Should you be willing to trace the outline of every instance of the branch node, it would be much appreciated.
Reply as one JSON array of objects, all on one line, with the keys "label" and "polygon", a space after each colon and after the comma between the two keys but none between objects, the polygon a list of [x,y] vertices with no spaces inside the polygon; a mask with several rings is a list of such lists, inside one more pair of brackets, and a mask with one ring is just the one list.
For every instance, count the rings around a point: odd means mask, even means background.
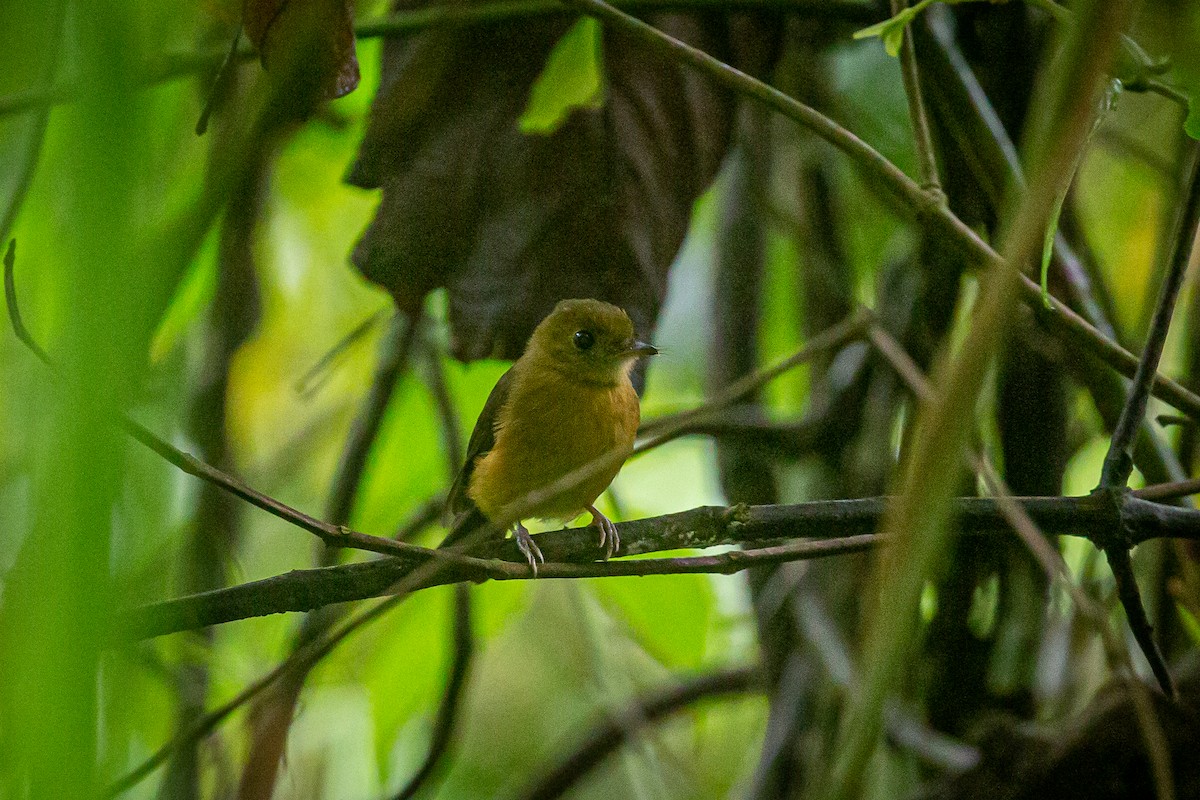
[{"label": "branch node", "polygon": [[745,503],[737,503],[724,511],[723,516],[723,521],[727,529],[732,532],[745,525],[751,521],[751,515],[749,505]]}]

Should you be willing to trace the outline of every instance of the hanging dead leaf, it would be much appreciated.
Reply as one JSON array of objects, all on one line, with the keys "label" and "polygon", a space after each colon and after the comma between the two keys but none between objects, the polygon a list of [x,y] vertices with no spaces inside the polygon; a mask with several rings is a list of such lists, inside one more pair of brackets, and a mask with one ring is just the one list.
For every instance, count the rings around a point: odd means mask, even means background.
[{"label": "hanging dead leaf", "polygon": [[[667,273],[686,232],[694,200],[709,186],[729,145],[734,100],[704,78],[619,31],[606,30],[603,37],[604,101],[571,109],[564,122],[545,135],[522,133],[518,123],[549,52],[575,21],[567,15],[470,28],[437,30],[387,44],[384,54],[383,79],[360,155],[347,180],[359,186],[384,189],[380,208],[352,256],[367,277],[389,289],[402,309],[412,312],[435,287],[448,288],[453,351],[458,358],[517,357],[534,325],[564,297],[597,297],[625,307],[641,334],[651,333],[667,288]],[[657,14],[649,21],[675,36],[745,68],[760,71],[774,51],[771,34],[736,38],[730,18],[720,15]]]}]

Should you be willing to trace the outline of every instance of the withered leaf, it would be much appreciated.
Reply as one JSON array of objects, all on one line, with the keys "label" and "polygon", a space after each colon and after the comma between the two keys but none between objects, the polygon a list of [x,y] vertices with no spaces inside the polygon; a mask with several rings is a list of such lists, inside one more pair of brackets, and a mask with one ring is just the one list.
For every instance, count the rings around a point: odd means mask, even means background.
[{"label": "withered leaf", "polygon": [[361,78],[356,53],[351,0],[243,0],[243,26],[247,37],[259,51],[263,68],[269,71],[280,65],[286,70],[296,69],[299,64],[312,76],[324,97],[333,98],[344,96],[356,88]]},{"label": "withered leaf", "polygon": [[[434,288],[448,288],[453,354],[462,359],[518,357],[532,328],[564,297],[597,297],[625,307],[641,335],[650,335],[666,291],[668,270],[685,235],[694,201],[711,182],[729,145],[734,109],[733,98],[696,73],[612,28],[604,32],[605,103],[599,108],[577,108],[553,135],[522,134],[517,123],[550,50],[576,18],[565,14],[469,28],[441,29],[389,43],[384,51],[383,80],[359,157],[347,179],[356,186],[383,189],[382,203],[352,257],[367,277],[390,290],[402,310],[413,311]],[[750,36],[750,47],[734,48],[731,19],[721,15],[655,14],[648,21],[683,40],[743,67],[752,54],[760,67],[770,59],[772,35]]]}]

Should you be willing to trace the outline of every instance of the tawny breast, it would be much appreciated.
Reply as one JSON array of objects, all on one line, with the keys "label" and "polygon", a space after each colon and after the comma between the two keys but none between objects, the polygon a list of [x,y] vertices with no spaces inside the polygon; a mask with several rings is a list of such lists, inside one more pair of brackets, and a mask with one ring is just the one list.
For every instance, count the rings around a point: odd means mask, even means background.
[{"label": "tawny breast", "polygon": [[517,381],[508,402],[498,417],[495,447],[477,462],[468,492],[486,516],[495,518],[505,506],[545,487],[586,464],[614,450],[618,455],[609,467],[579,485],[541,503],[524,516],[563,520],[574,518],[607,488],[632,450],[639,420],[638,398],[629,382],[610,387],[553,378],[541,381]]}]

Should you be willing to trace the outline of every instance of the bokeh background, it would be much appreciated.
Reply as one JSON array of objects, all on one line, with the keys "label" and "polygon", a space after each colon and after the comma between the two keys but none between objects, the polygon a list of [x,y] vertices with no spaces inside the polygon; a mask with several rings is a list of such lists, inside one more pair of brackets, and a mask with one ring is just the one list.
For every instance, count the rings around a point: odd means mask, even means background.
[{"label": "bokeh background", "polygon": [[[0,335],[0,587],[5,608],[0,797],[89,797],[152,755],[192,716],[226,702],[293,652],[301,615],[266,616],[113,648],[98,644],[116,609],[324,564],[329,557],[307,533],[213,491],[123,436],[103,412],[114,404],[165,439],[303,511],[325,517],[343,454],[380,362],[398,340],[392,296],[353,267],[349,257],[380,205],[380,192],[347,185],[381,80],[384,38],[358,39],[359,86],[299,121],[280,122],[231,178],[223,171],[249,109],[268,107],[259,63],[244,60],[204,136],[193,133],[241,10],[234,3],[109,1],[6,9],[0,61],[0,207],[4,239],[16,238],[16,281],[27,326],[69,376],[59,380],[7,331]],[[473,588],[476,650],[452,753],[426,795],[447,798],[510,797],[563,758],[597,721],[681,677],[760,662],[767,629],[755,623],[756,596],[745,576],[679,576],[485,584]],[[764,255],[752,335],[758,365],[792,354],[814,332],[813,277],[827,236],[840,260],[840,301],[876,306],[891,265],[911,262],[923,241],[841,157],[792,125],[741,109],[730,120],[734,145],[712,184],[696,199],[682,247],[671,261],[642,405],[645,419],[698,405],[719,380],[710,371],[721,308],[716,297],[727,221],[744,198],[747,170],[760,169],[753,199]],[[302,684],[273,791],[276,798],[384,798],[397,790],[424,759],[451,658],[452,587],[419,592],[326,655]],[[1094,268],[1121,340],[1135,347],[1144,331],[1167,250],[1187,145],[1181,107],[1155,94],[1123,91],[1093,135],[1065,208],[1063,228]],[[433,546],[444,533],[427,506],[444,492],[459,456],[438,407],[442,381],[461,430],[467,432],[507,361],[453,359],[448,292],[435,288],[420,304],[426,321],[396,379],[346,523],[356,530],[387,537],[417,517],[410,541]],[[759,24],[771,43],[770,77],[808,99],[912,174],[916,168],[900,67],[876,39],[853,40],[852,31],[888,14],[869,2],[837,19],[844,4],[799,3]],[[694,705],[664,723],[647,726],[573,790],[572,798],[715,798],[765,791],[759,769],[770,703],[760,692]],[[1070,603],[1055,589],[1028,664],[1019,719],[1052,727],[1074,718],[1109,677],[1094,634],[1075,625]],[[692,435],[629,462],[600,504],[614,519],[633,519],[729,502],[713,438]],[[121,796],[232,797],[241,783],[256,728],[249,704]],[[1060,402],[1061,494],[1084,494],[1093,487],[1108,438],[1087,389],[1067,379]],[[988,61],[1018,55],[1017,29],[1045,38],[1048,20],[1017,2],[958,9],[960,32],[986,76],[1019,76]],[[1150,53],[1175,56],[1171,78],[1183,84],[1200,70],[1200,10],[1191,2],[1145,2],[1133,34]],[[1170,546],[1147,546],[1137,561],[1175,658],[1200,643],[1196,595],[1166,587],[1176,570]],[[605,100],[586,81],[596,72],[595,54],[577,45],[541,83],[551,121]],[[868,791],[872,797],[907,796],[946,767],[895,743],[876,754]],[[800,421],[830,390],[830,376],[799,367],[762,391],[763,420]],[[841,484],[822,453],[769,461],[779,503],[821,498]],[[853,639],[807,666],[818,741],[841,695],[836,658],[857,658]],[[1000,573],[983,567],[967,593],[969,631],[984,641],[996,631]],[[1089,544],[1072,539],[1063,552],[1087,590],[1117,610],[1110,577]],[[885,489],[912,404],[896,389],[875,440],[888,462],[877,476]],[[901,692],[924,727],[940,681],[956,681],[933,656]],[[1162,371],[1190,376],[1191,291],[1182,300]],[[858,628],[836,605],[862,589],[853,570],[830,574],[829,612],[853,637]],[[976,431],[987,450],[1002,452],[995,400],[985,400]],[[973,719],[943,725],[932,741],[970,750]],[[387,4],[363,0],[352,11],[359,22],[384,18]],[[937,618],[939,587],[930,584],[922,610],[927,627]],[[944,330],[951,341],[970,320],[962,306]],[[30,789],[28,774],[58,776]],[[1181,429],[1164,426],[1162,436],[1176,445]]]}]

